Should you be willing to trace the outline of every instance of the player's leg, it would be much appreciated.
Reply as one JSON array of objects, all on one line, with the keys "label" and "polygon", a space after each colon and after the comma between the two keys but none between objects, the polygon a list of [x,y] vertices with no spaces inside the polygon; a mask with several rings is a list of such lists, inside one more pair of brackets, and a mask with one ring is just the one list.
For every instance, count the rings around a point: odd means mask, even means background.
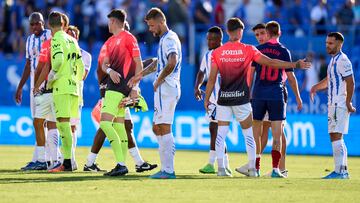
[{"label": "player's leg", "polygon": [[34,113],[34,118],[33,123],[35,130],[36,141],[37,145],[36,147],[37,155],[37,159],[35,163],[30,167],[29,167],[24,170],[46,170],[47,168],[46,160],[45,141],[46,140],[45,135],[44,127],[45,121],[44,109],[46,104],[43,102],[45,98],[45,95],[36,95],[34,99],[35,106]]},{"label": "player's leg", "polygon": [[[100,127],[104,132],[109,141],[115,156],[117,164],[114,169],[108,172],[103,175],[114,176],[124,175],[129,172],[125,164],[125,159],[123,151],[123,146],[122,141],[124,141],[124,134],[126,138],[126,133],[124,125],[124,110],[122,107],[120,110],[118,106],[120,102],[124,97],[123,93],[107,90],[105,94],[104,103],[101,112],[101,116]],[[127,138],[126,140],[126,146],[127,144]]]},{"label": "player's leg", "polygon": [[174,167],[175,147],[175,143],[171,127],[173,123],[176,105],[180,97],[180,87],[172,87],[165,82],[159,86],[158,90],[154,94],[154,107],[153,130],[158,140],[159,146],[159,152],[161,163],[161,171],[151,176],[150,178],[172,179],[176,178]]},{"label": "player's leg", "polygon": [[59,147],[59,131],[58,131],[56,126],[56,122],[52,121],[47,121],[46,123],[48,131],[47,134],[46,145],[48,149],[49,156],[51,161],[50,162],[49,169],[56,168],[61,165],[61,155],[62,157]]},{"label": "player's leg", "polygon": [[[100,172],[106,172],[105,170],[101,170],[96,163],[96,159],[99,152],[102,147],[106,137],[105,134],[101,128],[98,128],[95,135],[91,149],[90,153],[88,154],[87,161],[83,169],[83,171]],[[101,98],[95,106],[92,112],[92,117],[99,127],[99,125],[101,116],[102,100]]]},{"label": "player's leg", "polygon": [[278,101],[274,100],[276,101],[267,101],[268,105],[269,120],[271,121],[271,127],[273,139],[272,149],[271,153],[272,157],[272,164],[273,168],[272,172],[271,177],[278,178],[284,178],[284,176],[280,173],[279,164],[281,157],[282,142],[283,122],[285,119],[286,114],[285,105],[285,103],[284,102]]},{"label": "player's leg", "polygon": [[249,174],[248,175],[252,177],[257,177],[259,176],[256,169],[256,143],[254,137],[252,123],[253,125],[253,119],[252,108],[250,103],[247,103],[242,105],[236,106],[232,108],[237,121],[239,122],[242,129],[242,133],[244,137],[246,147],[246,151],[248,156],[248,164],[249,168],[248,170]]},{"label": "player's leg", "polygon": [[[59,131],[62,143],[61,147],[64,160],[62,164],[63,165],[48,171],[51,172],[72,171],[71,159],[72,153],[72,134],[71,129],[70,118],[78,112],[76,110],[78,102],[77,101],[77,96],[67,94],[65,95],[53,95],[54,103],[56,111],[57,122],[56,123],[57,128]],[[75,112],[73,111],[75,106]]]},{"label": "player's leg", "polygon": [[[240,173],[244,175],[249,176],[249,169],[256,169],[257,176],[259,176],[260,170],[260,165],[261,145],[262,123],[262,121],[266,112],[265,104],[264,101],[260,100],[252,100],[251,105],[250,112],[251,114],[251,107],[253,110],[253,114],[250,115],[252,115],[254,120],[252,122],[252,129],[247,129],[253,131],[253,138],[255,142],[256,147],[256,151],[255,166],[253,167],[249,167],[249,163],[248,163],[237,168],[235,170]],[[246,142],[245,141],[247,151],[249,151],[248,155],[249,161],[253,159],[252,155],[252,147],[253,149],[251,138],[250,136]],[[239,112],[239,116],[244,116]],[[243,118],[242,119],[242,120],[247,119],[247,117]],[[244,129],[243,127],[243,131],[248,132]],[[243,124],[247,126],[246,122]],[[245,116],[249,116],[247,115],[245,114]],[[245,113],[247,112],[242,112]]]},{"label": "player's leg", "polygon": [[346,108],[332,107],[328,107],[328,116],[329,120],[328,125],[328,129],[330,136],[330,138],[332,145],[334,161],[334,171],[328,175],[323,178],[325,179],[348,179],[349,177],[347,159],[347,148],[343,139],[343,135],[348,133],[349,119],[349,114]]},{"label": "player's leg", "polygon": [[216,118],[215,119],[216,113],[216,105],[212,104],[210,105],[209,106],[209,112],[206,112],[206,118],[208,119],[209,123],[210,141],[210,145],[209,158],[208,162],[203,168],[199,169],[199,172],[202,173],[208,173],[212,174],[215,173],[215,169],[214,164],[216,159],[216,155],[215,146],[217,132],[218,128],[218,124]]},{"label": "player's leg", "polygon": [[286,156],[287,142],[285,134],[285,130],[283,126],[282,137],[281,135],[282,139],[282,143],[281,152],[282,156],[281,157],[279,167],[282,174],[286,177],[288,176],[288,172],[286,168]]},{"label": "player's leg", "polygon": [[268,141],[268,138],[269,130],[271,127],[271,122],[267,120],[268,121],[263,121],[262,126],[261,144],[261,154],[262,154],[267,145]]},{"label": "player's leg", "polygon": [[216,109],[216,114],[218,122],[218,128],[215,143],[215,148],[217,160],[218,168],[217,176],[232,176],[226,169],[224,160],[225,158],[225,141],[229,130],[229,126],[233,115],[231,107],[218,105]]},{"label": "player's leg", "polygon": [[125,126],[126,132],[128,139],[128,149],[131,156],[134,159],[136,172],[142,172],[151,170],[157,167],[157,164],[151,164],[143,160],[143,159],[136,144],[136,141],[134,137],[133,130],[133,125],[131,117],[130,110],[127,108],[126,107],[125,114]]}]

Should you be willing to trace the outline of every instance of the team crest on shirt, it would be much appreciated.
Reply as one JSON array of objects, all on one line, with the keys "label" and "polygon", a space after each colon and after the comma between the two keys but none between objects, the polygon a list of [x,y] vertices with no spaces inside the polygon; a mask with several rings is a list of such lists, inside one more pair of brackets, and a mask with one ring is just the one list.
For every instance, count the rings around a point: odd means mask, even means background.
[{"label": "team crest on shirt", "polygon": [[121,43],[121,39],[119,39],[116,41],[116,45],[119,45]]}]

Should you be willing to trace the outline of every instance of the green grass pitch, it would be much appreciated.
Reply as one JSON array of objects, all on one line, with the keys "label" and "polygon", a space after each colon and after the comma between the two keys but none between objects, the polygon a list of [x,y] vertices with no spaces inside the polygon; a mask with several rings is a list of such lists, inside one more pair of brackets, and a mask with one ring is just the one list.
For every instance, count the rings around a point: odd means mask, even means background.
[{"label": "green grass pitch", "polygon": [[[158,170],[144,173],[135,173],[134,163],[129,155],[127,163],[130,173],[123,177],[105,177],[100,173],[90,173],[82,172],[89,148],[79,147],[76,153],[79,170],[71,173],[50,174],[46,172],[23,172],[18,169],[30,160],[33,148],[29,147],[9,146],[0,146],[0,202],[120,202],[260,202],[360,202],[360,157],[349,157],[350,180],[323,180],[319,178],[329,173],[333,166],[333,157],[307,156],[287,156],[287,168],[289,172],[289,179],[274,179],[263,177],[255,179],[245,177],[235,172],[234,168],[245,163],[247,159],[246,154],[230,153],[230,163],[234,173],[234,178],[219,178],[214,175],[204,175],[197,172],[208,160],[208,153],[195,151],[177,151],[175,156],[176,180],[152,180],[147,177]],[[101,167],[108,170],[115,166],[114,158],[110,148],[103,148],[97,161]],[[154,149],[142,149],[141,152],[144,159],[154,163],[159,163],[158,152]],[[271,170],[271,159],[270,155],[263,155],[262,160],[262,176]]]}]

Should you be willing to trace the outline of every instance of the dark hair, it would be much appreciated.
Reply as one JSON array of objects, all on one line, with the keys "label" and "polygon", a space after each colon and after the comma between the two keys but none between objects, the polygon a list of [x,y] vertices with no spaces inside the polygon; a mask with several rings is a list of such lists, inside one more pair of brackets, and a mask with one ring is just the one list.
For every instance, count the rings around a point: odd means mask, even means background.
[{"label": "dark hair", "polygon": [[329,37],[333,37],[337,40],[342,41],[340,42],[344,42],[344,38],[343,34],[342,34],[339,32],[332,32],[327,35]]},{"label": "dark hair", "polygon": [[255,30],[261,29],[265,29],[266,27],[267,26],[263,23],[260,23],[256,25],[252,28],[253,33],[254,31],[255,33]]},{"label": "dark hair", "polygon": [[244,25],[242,21],[238,18],[230,18],[227,22],[227,30],[231,32],[232,31],[234,31],[238,29],[244,29]]},{"label": "dark hair", "polygon": [[41,21],[39,22],[44,22],[43,15],[41,13],[37,12],[34,12],[30,14],[29,19],[30,22],[34,22],[33,21],[37,22]]},{"label": "dark hair", "polygon": [[147,13],[145,17],[145,21],[147,21],[151,19],[159,19],[166,20],[166,18],[164,14],[161,10],[162,9],[156,8],[158,7],[154,7],[150,9]]},{"label": "dark hair", "polygon": [[219,35],[222,39],[223,35],[223,32],[221,28],[217,26],[213,26],[208,29],[208,33],[213,33]]},{"label": "dark hair", "polygon": [[63,20],[62,17],[62,13],[55,11],[54,11],[50,13],[48,19],[50,27],[54,28],[55,27],[61,27],[62,25]]},{"label": "dark hair", "polygon": [[280,24],[276,21],[271,21],[267,23],[266,22],[266,26],[265,28],[268,33],[270,36],[270,37],[274,36],[278,36],[280,33]]},{"label": "dark hair", "polygon": [[121,23],[124,23],[126,19],[126,12],[122,9],[114,9],[106,16],[109,18],[113,17],[114,18],[118,19]]}]

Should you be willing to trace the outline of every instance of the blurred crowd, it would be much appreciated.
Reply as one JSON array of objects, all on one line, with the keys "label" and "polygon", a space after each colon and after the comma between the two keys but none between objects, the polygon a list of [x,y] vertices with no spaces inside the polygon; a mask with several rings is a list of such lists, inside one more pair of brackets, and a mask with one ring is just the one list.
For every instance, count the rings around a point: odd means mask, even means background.
[{"label": "blurred crowd", "polygon": [[[212,25],[224,26],[226,19],[236,16],[241,18],[245,23],[248,35],[252,26],[260,22],[275,20],[281,24],[283,35],[301,36],[317,36],[325,35],[328,31],[338,30],[347,35],[352,33],[354,37],[354,44],[360,44],[360,1],[350,0],[296,0],[292,1],[278,0],[46,0],[42,1],[30,0],[0,0],[0,54],[15,54],[23,58],[25,49],[25,40],[29,32],[28,16],[35,11],[41,12],[46,19],[48,14],[54,10],[66,13],[70,18],[70,23],[80,28],[80,45],[92,53],[97,53],[103,43],[109,36],[107,25],[107,14],[114,8],[121,8],[127,10],[131,32],[136,35],[144,55],[150,55],[156,51],[156,46],[152,46],[156,41],[147,30],[144,20],[144,16],[149,8],[156,6],[161,8],[166,14],[169,27],[178,34],[183,44],[185,55],[189,55],[191,38],[195,39],[193,43],[197,43],[198,36],[203,37],[207,29]],[[312,57],[317,63],[316,74],[307,74],[307,80],[303,85],[304,90],[310,88],[309,81],[316,76],[319,81],[326,73],[326,60],[325,56],[311,53],[307,57]],[[195,45],[192,53],[196,55],[196,62],[201,55],[201,48]]]}]

